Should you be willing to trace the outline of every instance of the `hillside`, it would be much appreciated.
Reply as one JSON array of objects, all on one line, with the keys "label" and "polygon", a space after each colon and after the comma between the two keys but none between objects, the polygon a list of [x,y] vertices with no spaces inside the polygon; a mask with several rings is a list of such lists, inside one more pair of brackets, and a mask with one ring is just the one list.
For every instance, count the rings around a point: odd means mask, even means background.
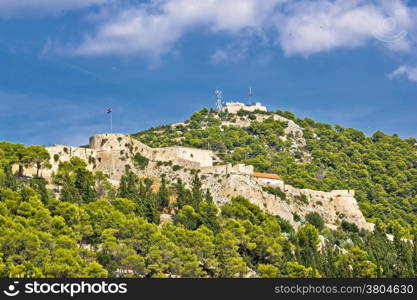
[{"label": "hillside", "polygon": [[301,120],[288,112],[255,110],[217,111],[203,109],[184,122],[153,128],[133,135],[121,134],[102,134],[91,137],[89,145],[81,147],[58,145],[48,147],[32,146],[0,142],[0,277],[268,277],[411,277],[417,275],[416,178],[416,140],[405,140],[378,132],[368,138],[360,131],[315,122],[309,119]]},{"label": "hillside", "polygon": [[190,116],[190,120],[181,123],[153,128],[133,135],[137,139],[153,147],[179,145],[214,150],[220,162],[242,163],[254,166],[256,171],[279,174],[285,182],[299,188],[306,188],[325,191],[345,189],[353,189],[362,211],[371,223],[381,220],[390,226],[398,221],[408,233],[417,222],[417,142],[415,138],[402,139],[397,135],[387,135],[381,132],[376,132],[369,137],[359,130],[316,122],[310,119],[299,119],[289,112],[248,112],[242,110],[235,114],[204,109]]},{"label": "hillside", "polygon": [[[332,190],[328,192],[309,189],[299,189],[289,184],[276,174],[258,172],[254,172],[254,166],[250,165],[225,163],[221,162],[213,151],[179,146],[152,148],[126,134],[102,134],[91,137],[89,145],[82,147],[72,147],[57,145],[46,147],[46,151],[50,154],[49,168],[38,169],[33,167],[22,168],[22,174],[30,177],[36,173],[41,175],[52,189],[59,191],[62,179],[60,174],[66,171],[66,165],[74,159],[81,159],[86,165],[87,171],[103,173],[115,187],[119,187],[128,170],[140,178],[147,178],[152,180],[154,186],[159,186],[163,180],[169,185],[183,184],[186,188],[191,188],[194,181],[198,179],[201,188],[209,193],[213,203],[220,207],[230,202],[232,198],[244,195],[252,203],[256,205],[270,215],[281,217],[296,228],[302,224],[308,214],[315,213],[331,228],[337,228],[343,222],[351,223],[361,229],[372,230],[375,225],[366,221],[357,204],[354,190]],[[174,193],[171,198],[177,198]],[[170,203],[175,206],[174,202]]]}]

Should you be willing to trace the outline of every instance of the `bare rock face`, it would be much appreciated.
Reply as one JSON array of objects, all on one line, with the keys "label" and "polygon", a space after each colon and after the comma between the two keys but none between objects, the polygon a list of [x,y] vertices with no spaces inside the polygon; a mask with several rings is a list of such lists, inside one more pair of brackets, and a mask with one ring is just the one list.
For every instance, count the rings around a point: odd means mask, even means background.
[{"label": "bare rock face", "polygon": [[[258,178],[249,173],[245,174],[231,174],[218,181],[213,178],[206,178],[204,187],[210,190],[218,205],[229,202],[231,197],[242,195],[261,208],[270,214],[279,216],[289,221],[293,226],[297,227],[301,222],[295,220],[296,216],[300,218],[302,222],[307,213],[316,212],[322,216],[326,223],[333,224],[337,224],[344,220],[351,223],[355,223],[358,227],[367,230],[373,230],[374,224],[368,223],[365,219],[357,204],[353,191],[339,191],[325,192],[306,189],[298,189],[286,184],[281,180],[271,180],[267,182],[263,179]],[[278,188],[286,194],[284,200],[264,190],[267,186]]]},{"label": "bare rock face", "polygon": [[[87,168],[92,171],[101,171],[108,175],[111,182],[116,186],[128,165],[139,176],[151,177],[156,180],[164,174],[168,182],[174,182],[179,179],[189,186],[197,172],[202,182],[202,187],[209,190],[215,203],[220,206],[228,202],[235,196],[243,196],[270,214],[279,216],[287,220],[295,227],[299,226],[307,214],[311,212],[316,212],[322,216],[326,223],[333,227],[344,220],[366,230],[373,230],[374,225],[366,221],[358,206],[353,190],[344,190],[327,192],[296,188],[286,184],[278,175],[269,174],[260,175],[254,172],[253,166],[241,165],[232,166],[231,164],[213,166],[214,153],[211,151],[181,147],[151,148],[128,135],[122,134],[103,134],[90,137],[90,143],[88,147],[73,147],[57,145],[46,148],[52,156],[50,162],[53,168],[41,170],[41,175],[46,178],[52,187],[52,174],[57,171],[60,162],[67,161],[74,157],[78,157],[87,163]],[[25,169],[26,175],[36,174],[36,169]],[[271,188],[280,191],[279,195],[266,191]],[[298,132],[298,127],[292,126],[293,132]],[[138,157],[142,159],[142,164],[138,164]]]}]

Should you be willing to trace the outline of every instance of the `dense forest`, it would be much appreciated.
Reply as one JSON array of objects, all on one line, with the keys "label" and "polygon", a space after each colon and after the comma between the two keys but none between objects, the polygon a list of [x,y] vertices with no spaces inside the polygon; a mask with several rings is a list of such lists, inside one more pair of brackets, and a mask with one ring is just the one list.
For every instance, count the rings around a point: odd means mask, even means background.
[{"label": "dense forest", "polygon": [[[328,229],[318,214],[310,213],[301,227],[296,232],[285,220],[267,214],[243,197],[236,197],[220,208],[212,203],[210,192],[201,188],[201,180],[197,173],[189,189],[180,181],[168,184],[163,177],[156,183],[146,178],[140,179],[127,167],[117,190],[112,186],[104,174],[87,170],[85,162],[77,158],[60,163],[58,172],[54,176],[55,190],[48,189],[45,180],[38,176],[24,177],[20,169],[25,166],[48,167],[49,155],[44,148],[1,142],[0,150],[0,277],[272,277],[409,277],[417,275],[417,230],[400,223],[407,217],[407,210],[392,199],[409,199],[400,195],[402,189],[408,191],[411,205],[414,191],[403,186],[409,181],[397,182],[395,193],[388,193],[386,183],[377,183],[375,172],[366,168],[363,183],[369,178],[371,186],[380,188],[368,195],[364,192],[363,199],[379,213],[378,207],[385,201],[390,204],[385,209],[398,210],[402,218],[397,223],[395,215],[375,216],[390,222],[377,221],[376,229],[372,232],[360,231],[354,224],[342,223],[337,231]],[[389,171],[380,163],[382,177],[394,176],[394,169],[412,173],[408,155],[412,148],[411,142],[380,134],[355,141],[342,137],[350,135],[363,136],[355,131],[341,129],[337,130],[315,123],[310,131],[322,132],[320,141],[315,145],[308,141],[313,153],[325,141],[326,131],[329,141],[340,136],[321,151],[333,154],[321,165],[329,172],[321,182],[315,176],[307,174],[310,167],[313,172],[319,155],[305,167],[298,166],[287,153],[283,156],[291,162],[288,166],[298,173],[298,184],[326,187],[336,185],[342,173],[336,155],[344,159],[342,151],[331,151],[342,142],[353,147],[358,165],[364,164],[363,160],[369,156],[380,162],[384,153],[389,157],[397,157]],[[258,169],[279,171],[282,166],[272,164],[263,166],[258,164]],[[246,147],[252,152],[255,145],[239,145],[225,141],[226,147]],[[268,126],[282,126],[268,121],[257,129],[269,132]],[[346,167],[345,177],[353,182],[356,173]],[[224,150],[224,160],[234,160],[234,155]],[[297,178],[289,169],[286,177],[296,183]],[[277,145],[268,144],[267,148],[282,147],[279,139],[274,139]],[[393,241],[387,239],[387,232],[394,234]],[[239,129],[230,129],[237,131],[233,137],[239,137]],[[258,132],[259,139],[269,139]],[[380,147],[383,142],[392,148]],[[270,161],[269,156],[257,159]],[[376,153],[368,152],[373,146]],[[336,177],[332,182],[329,173]]]},{"label": "dense forest", "polygon": [[[154,147],[160,146],[181,145],[214,150],[223,162],[253,164],[258,171],[278,174],[284,178],[285,182],[296,187],[328,191],[335,189],[354,189],[361,209],[368,220],[375,223],[379,220],[386,224],[386,231],[393,234],[396,227],[400,228],[404,236],[411,237],[413,229],[417,224],[417,142],[415,138],[402,139],[397,135],[388,135],[379,131],[368,137],[362,132],[358,130],[316,122],[308,118],[301,120],[291,113],[282,111],[249,113],[245,111],[238,112],[237,117],[252,120],[249,127],[241,127],[233,125],[221,126],[224,121],[231,123],[236,116],[223,112],[219,113],[212,110],[204,109],[193,114],[190,119],[180,126],[160,126],[133,135],[143,142]],[[286,122],[278,121],[271,118],[274,114],[282,116],[302,127],[306,145],[294,151],[290,150],[292,136],[285,135]],[[256,115],[270,116],[263,121],[258,123]]]}]

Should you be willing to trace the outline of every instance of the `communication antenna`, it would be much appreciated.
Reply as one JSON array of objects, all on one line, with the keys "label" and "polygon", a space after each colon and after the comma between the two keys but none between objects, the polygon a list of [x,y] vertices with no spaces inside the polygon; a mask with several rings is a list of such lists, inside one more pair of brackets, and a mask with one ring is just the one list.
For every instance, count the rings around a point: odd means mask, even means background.
[{"label": "communication antenna", "polygon": [[249,105],[252,105],[253,91],[251,87],[249,89]]},{"label": "communication antenna", "polygon": [[215,92],[216,98],[216,107],[218,111],[222,111],[221,110],[223,107],[223,98],[222,91],[218,89],[217,88]]}]

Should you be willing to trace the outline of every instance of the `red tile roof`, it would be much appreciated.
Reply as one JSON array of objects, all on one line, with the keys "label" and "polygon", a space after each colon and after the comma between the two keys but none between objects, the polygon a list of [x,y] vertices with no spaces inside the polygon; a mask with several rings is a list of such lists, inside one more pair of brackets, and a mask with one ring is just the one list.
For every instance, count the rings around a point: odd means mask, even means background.
[{"label": "red tile roof", "polygon": [[269,173],[262,173],[254,172],[252,175],[255,177],[260,178],[273,179],[278,180],[282,180],[282,177],[278,176],[280,175]]}]

